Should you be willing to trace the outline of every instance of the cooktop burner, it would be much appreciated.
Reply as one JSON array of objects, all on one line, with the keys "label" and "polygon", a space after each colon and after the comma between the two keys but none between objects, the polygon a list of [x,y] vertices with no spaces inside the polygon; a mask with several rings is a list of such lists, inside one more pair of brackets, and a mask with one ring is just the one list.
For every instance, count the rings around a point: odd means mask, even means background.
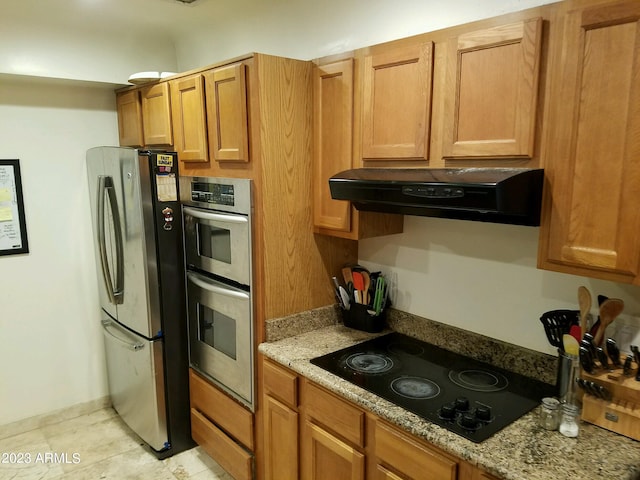
[{"label": "cooktop burner", "polygon": [[538,405],[542,397],[555,395],[553,386],[537,381],[443,349],[398,333],[391,333],[311,360],[312,363],[394,403],[426,419],[477,443],[481,442],[517,419]]},{"label": "cooktop burner", "polygon": [[384,373],[390,370],[394,365],[393,360],[384,354],[370,353],[355,353],[347,358],[345,362],[347,366],[357,372],[362,373],[373,374]]}]

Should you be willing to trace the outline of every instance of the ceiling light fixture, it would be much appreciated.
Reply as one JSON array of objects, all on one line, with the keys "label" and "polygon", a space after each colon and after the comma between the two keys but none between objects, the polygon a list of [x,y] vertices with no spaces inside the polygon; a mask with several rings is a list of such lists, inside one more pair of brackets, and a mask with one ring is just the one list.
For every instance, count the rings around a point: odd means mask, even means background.
[{"label": "ceiling light fixture", "polygon": [[194,2],[197,0],[176,0],[177,2],[189,4]]}]

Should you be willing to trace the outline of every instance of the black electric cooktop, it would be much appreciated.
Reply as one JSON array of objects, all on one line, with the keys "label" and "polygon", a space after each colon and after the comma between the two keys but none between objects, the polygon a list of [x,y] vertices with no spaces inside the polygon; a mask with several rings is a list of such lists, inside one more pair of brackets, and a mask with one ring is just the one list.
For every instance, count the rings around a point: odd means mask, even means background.
[{"label": "black electric cooktop", "polygon": [[553,386],[487,364],[398,333],[391,333],[311,360],[312,363],[334,374],[418,415],[423,418],[477,443],[481,442],[536,407],[543,397],[556,395]]}]

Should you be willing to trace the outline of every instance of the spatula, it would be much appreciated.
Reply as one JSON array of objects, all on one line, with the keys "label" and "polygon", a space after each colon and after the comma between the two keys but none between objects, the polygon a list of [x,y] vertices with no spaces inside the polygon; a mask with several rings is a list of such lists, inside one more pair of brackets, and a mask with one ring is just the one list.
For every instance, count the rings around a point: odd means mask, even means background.
[{"label": "spatula", "polygon": [[568,354],[577,357],[579,353],[579,344],[577,340],[573,336],[569,334],[564,334],[562,338],[563,342],[564,351]]},{"label": "spatula", "polygon": [[605,333],[606,329],[624,309],[624,303],[621,299],[609,298],[600,305],[600,325],[594,337],[594,343],[596,347],[601,346]]},{"label": "spatula", "polygon": [[364,300],[365,293],[364,290],[364,280],[363,276],[361,272],[353,271],[352,274],[354,288],[356,292],[356,303],[366,303]]}]

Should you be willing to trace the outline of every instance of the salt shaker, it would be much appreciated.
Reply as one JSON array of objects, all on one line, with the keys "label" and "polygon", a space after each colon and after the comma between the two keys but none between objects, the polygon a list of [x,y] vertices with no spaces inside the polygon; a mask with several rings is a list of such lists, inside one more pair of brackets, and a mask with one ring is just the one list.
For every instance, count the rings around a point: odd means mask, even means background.
[{"label": "salt shaker", "polygon": [[578,420],[577,418],[579,414],[579,408],[575,405],[567,403],[562,406],[562,417],[561,422],[559,428],[560,433],[568,437],[577,437],[579,432]]},{"label": "salt shaker", "polygon": [[539,423],[545,430],[554,430],[558,429],[560,417],[560,402],[555,398],[546,397],[542,399],[539,412]]}]

